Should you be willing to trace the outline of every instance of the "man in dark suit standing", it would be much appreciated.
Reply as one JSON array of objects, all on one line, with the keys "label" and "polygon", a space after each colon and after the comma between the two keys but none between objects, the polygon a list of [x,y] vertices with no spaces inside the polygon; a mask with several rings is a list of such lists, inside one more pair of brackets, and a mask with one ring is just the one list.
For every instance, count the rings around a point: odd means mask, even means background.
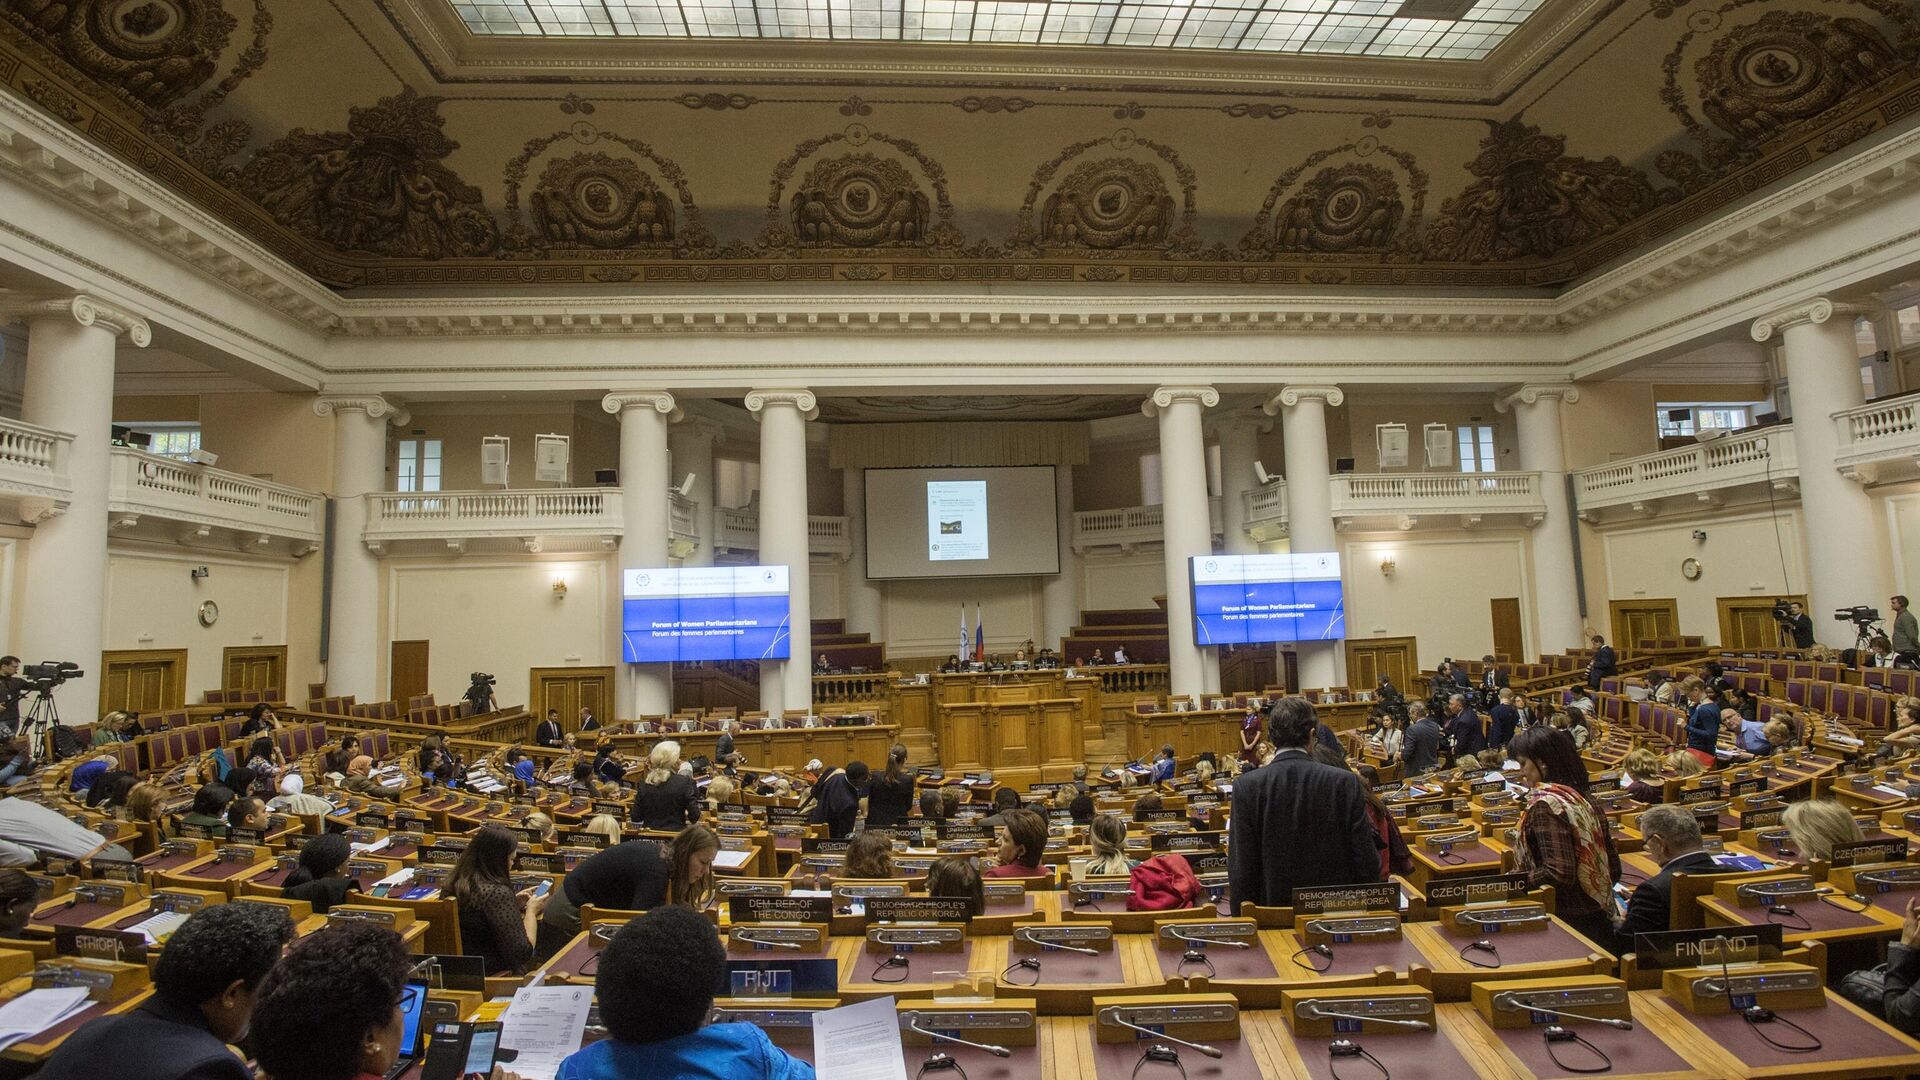
[{"label": "man in dark suit standing", "polygon": [[1516,695],[1509,687],[1501,687],[1497,692],[1497,701],[1489,711],[1490,731],[1489,746],[1505,748],[1520,725],[1520,715],[1514,703]]},{"label": "man in dark suit standing", "polygon": [[541,747],[557,749],[564,745],[564,737],[557,710],[549,709],[546,714],[546,718],[535,728],[535,743]]},{"label": "man in dark suit standing", "polygon": [[1306,753],[1319,725],[1312,705],[1300,697],[1284,697],[1271,708],[1267,731],[1278,752],[1267,765],[1244,774],[1233,784],[1229,846],[1229,893],[1235,910],[1248,901],[1265,906],[1287,906],[1294,888],[1365,884],[1381,879],[1376,835],[1369,820],[1361,781],[1353,772],[1318,763]]},{"label": "man in dark suit standing", "polygon": [[1661,804],[1649,808],[1638,817],[1637,827],[1644,837],[1644,854],[1662,867],[1658,873],[1641,884],[1633,893],[1613,951],[1621,955],[1634,950],[1636,934],[1664,932],[1672,928],[1670,924],[1674,873],[1706,874],[1723,872],[1703,848],[1702,832],[1697,819],[1683,807],[1671,804]]},{"label": "man in dark suit standing", "polygon": [[1590,689],[1598,689],[1602,679],[1613,677],[1618,671],[1617,657],[1614,649],[1606,645],[1602,636],[1596,635],[1590,641],[1595,652],[1590,663],[1587,682]]},{"label": "man in dark suit standing", "polygon": [[1451,753],[1454,760],[1462,756],[1476,755],[1489,746],[1490,727],[1470,705],[1466,693],[1457,691],[1449,696],[1447,707],[1450,718],[1445,729],[1451,744]]}]

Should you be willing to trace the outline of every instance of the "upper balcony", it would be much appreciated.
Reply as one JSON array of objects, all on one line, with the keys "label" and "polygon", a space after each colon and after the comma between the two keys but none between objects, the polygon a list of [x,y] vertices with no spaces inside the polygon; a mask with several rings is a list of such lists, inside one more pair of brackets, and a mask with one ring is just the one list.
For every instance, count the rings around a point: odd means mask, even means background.
[{"label": "upper balcony", "polygon": [[1247,532],[1257,542],[1274,541],[1288,537],[1288,512],[1286,483],[1282,480],[1275,481],[1242,494]]},{"label": "upper balcony", "polygon": [[374,493],[366,496],[367,522],[363,538],[369,549],[380,554],[520,550],[529,552],[610,550],[616,547],[625,527],[619,488],[597,487],[581,489],[549,489],[522,491],[464,491],[421,493]]},{"label": "upper balcony", "polygon": [[[759,552],[759,513],[757,507],[750,506],[741,508],[721,508],[716,511],[717,540],[714,548],[716,556],[741,551]],[[809,550],[812,555],[831,557],[841,562],[851,558],[852,548],[846,517],[813,515],[809,519]]]},{"label": "upper balcony", "polygon": [[318,549],[324,532],[324,495],[120,446],[112,450],[108,502],[110,527],[116,534],[263,553],[306,555]]},{"label": "upper balcony", "polygon": [[0,419],[0,505],[4,506],[0,514],[5,520],[35,523],[51,515],[64,513],[70,502],[72,487],[67,463],[74,436],[10,420]]},{"label": "upper balcony", "polygon": [[1875,401],[1834,414],[1839,443],[1834,464],[1848,478],[1867,484],[1902,481],[1920,478],[1920,393]]},{"label": "upper balcony", "polygon": [[[1163,539],[1163,508],[1159,504],[1074,513],[1071,543],[1075,553],[1129,553],[1144,545],[1161,543]],[[1209,516],[1211,536],[1218,537],[1223,533],[1220,498],[1209,497]]]},{"label": "upper balcony", "polygon": [[1798,470],[1791,425],[1778,425],[1741,432],[1701,444],[1613,462],[1573,473],[1580,519],[1593,522],[1630,515],[1649,516],[1678,507],[1716,507],[1738,499],[1798,494]]},{"label": "upper balcony", "polygon": [[1479,527],[1487,518],[1514,519],[1531,527],[1545,515],[1545,504],[1538,472],[1495,472],[1481,473],[1338,474],[1331,479],[1331,512],[1338,530],[1391,527],[1408,531],[1424,520],[1467,528]]}]

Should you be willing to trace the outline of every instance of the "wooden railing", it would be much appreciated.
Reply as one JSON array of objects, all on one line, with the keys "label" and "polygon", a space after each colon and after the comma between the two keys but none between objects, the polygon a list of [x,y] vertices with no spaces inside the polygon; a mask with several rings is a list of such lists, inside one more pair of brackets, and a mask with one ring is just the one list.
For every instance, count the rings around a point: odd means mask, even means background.
[{"label": "wooden railing", "polygon": [[894,676],[888,672],[875,673],[820,675],[813,676],[812,698],[816,704],[867,703],[883,701],[887,698]]},{"label": "wooden railing", "polygon": [[1102,693],[1106,695],[1129,695],[1143,697],[1163,696],[1168,693],[1170,685],[1169,666],[1164,664],[1137,664],[1077,668],[1079,674],[1096,676],[1100,679]]}]

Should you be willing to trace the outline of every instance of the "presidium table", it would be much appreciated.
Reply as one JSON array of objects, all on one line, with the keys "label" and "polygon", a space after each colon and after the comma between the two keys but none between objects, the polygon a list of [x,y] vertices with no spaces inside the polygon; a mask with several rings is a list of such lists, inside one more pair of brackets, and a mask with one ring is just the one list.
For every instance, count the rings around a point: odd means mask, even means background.
[{"label": "presidium table", "polygon": [[1084,762],[1083,698],[1069,694],[1060,671],[1035,671],[936,676],[935,728],[943,766],[949,774],[991,770],[1000,783],[1019,785],[1070,780],[1074,765]]}]

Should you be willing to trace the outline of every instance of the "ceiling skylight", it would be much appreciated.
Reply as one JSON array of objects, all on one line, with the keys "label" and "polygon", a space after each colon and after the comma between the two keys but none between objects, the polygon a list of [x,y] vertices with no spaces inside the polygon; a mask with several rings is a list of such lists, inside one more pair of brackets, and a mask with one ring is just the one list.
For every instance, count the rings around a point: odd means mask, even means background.
[{"label": "ceiling skylight", "polygon": [[476,35],[643,38],[736,38],[1145,47],[1291,53],[1324,53],[1439,60],[1478,60],[1490,52],[1546,0],[1473,0],[1463,15],[1454,19],[1404,17],[1403,8],[1433,13],[1435,0],[1223,0],[839,0],[449,0],[468,28]]}]

